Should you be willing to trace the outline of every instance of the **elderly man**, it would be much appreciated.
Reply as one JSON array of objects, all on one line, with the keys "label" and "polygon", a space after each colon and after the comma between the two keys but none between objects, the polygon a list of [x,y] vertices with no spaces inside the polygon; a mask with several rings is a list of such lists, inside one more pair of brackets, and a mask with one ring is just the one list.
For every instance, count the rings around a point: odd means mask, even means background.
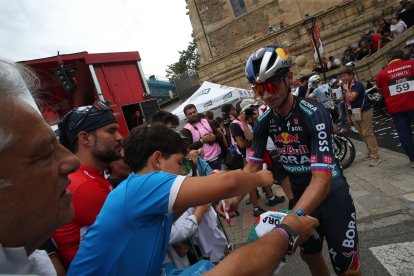
[{"label": "elderly man", "polygon": [[111,185],[104,177],[104,170],[108,168],[110,162],[117,160],[121,158],[121,143],[122,137],[118,131],[119,127],[117,120],[110,109],[104,102],[97,101],[91,106],[75,108],[63,117],[58,125],[60,142],[80,159],[82,164],[79,170],[69,176],[72,181],[68,188],[73,194],[72,204],[75,211],[75,216],[71,223],[57,230],[53,237],[59,248],[59,254],[64,265],[67,269],[78,250],[80,241],[88,228],[94,223],[96,217],[100,211],[105,200],[112,189]]},{"label": "elderly man", "polygon": [[51,129],[35,109],[35,105],[31,106],[23,99],[31,94],[27,90],[26,83],[33,83],[34,77],[29,71],[14,64],[0,60],[0,124],[0,256],[0,274],[37,274],[33,265],[29,263],[28,255],[43,244],[57,228],[69,222],[73,216],[73,210],[71,206],[71,193],[65,189],[71,183],[67,175],[79,169],[79,160],[65,148],[60,145]]}]

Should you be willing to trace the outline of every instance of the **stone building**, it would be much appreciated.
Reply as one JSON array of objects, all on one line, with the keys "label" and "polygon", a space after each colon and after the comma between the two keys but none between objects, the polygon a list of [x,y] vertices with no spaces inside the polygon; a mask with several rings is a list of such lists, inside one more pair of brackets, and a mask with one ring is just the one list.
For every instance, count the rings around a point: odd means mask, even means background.
[{"label": "stone building", "polygon": [[[303,20],[307,14],[312,15],[317,18],[324,50],[322,56],[326,57],[331,56],[341,58],[344,50],[349,45],[357,42],[361,31],[367,32],[371,29],[375,30],[378,20],[383,17],[390,18],[399,8],[399,0],[292,0],[186,0],[194,35],[197,45],[200,58],[199,76],[202,81],[206,80],[230,86],[249,88],[244,76],[244,68],[247,58],[254,50],[267,45],[281,45],[289,50],[294,57],[295,64],[293,68],[294,76],[299,77],[311,73],[314,60],[309,36],[303,25]],[[269,26],[273,27],[272,31],[268,32]],[[283,28],[279,28],[283,24]]]}]

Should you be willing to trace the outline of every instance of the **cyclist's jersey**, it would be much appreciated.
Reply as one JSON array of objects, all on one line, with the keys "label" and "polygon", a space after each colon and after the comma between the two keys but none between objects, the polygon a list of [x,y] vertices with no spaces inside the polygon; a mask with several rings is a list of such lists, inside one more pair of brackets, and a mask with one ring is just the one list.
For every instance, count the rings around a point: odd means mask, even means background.
[{"label": "cyclist's jersey", "polygon": [[249,159],[250,162],[261,163],[263,154],[266,149],[267,138],[270,137],[273,141],[280,156],[282,164],[290,179],[295,197],[299,197],[310,183],[312,176],[312,171],[320,171],[332,173],[333,178],[331,192],[335,191],[337,186],[342,184],[345,181],[336,181],[337,177],[343,179],[342,170],[337,159],[335,158],[332,147],[332,136],[331,134],[332,122],[328,112],[323,105],[311,99],[303,99],[293,96],[294,100],[292,110],[286,117],[282,117],[277,114],[271,109],[268,110],[259,118],[254,127],[254,132],[253,143]]},{"label": "cyclist's jersey", "polygon": [[331,101],[330,87],[326,84],[323,85],[318,87],[308,96],[311,97],[316,97],[317,101],[321,103],[325,103],[326,102]]},{"label": "cyclist's jersey", "polygon": [[311,215],[317,218],[321,222],[316,230],[322,239],[310,239],[301,246],[301,250],[305,253],[312,254],[322,251],[323,238],[326,238],[329,249],[332,264],[337,273],[353,273],[359,269],[358,233],[356,229],[356,219],[355,208],[349,191],[349,187],[343,174],[339,162],[333,153],[331,132],[332,122],[327,109],[320,103],[311,99],[303,99],[293,96],[293,104],[291,112],[285,117],[281,117],[271,109],[267,110],[255,123],[254,130],[253,144],[250,153],[249,162],[261,163],[268,136],[272,139],[280,156],[283,167],[289,177],[295,203],[300,198],[310,182],[314,171],[320,171],[333,174],[330,193]]}]

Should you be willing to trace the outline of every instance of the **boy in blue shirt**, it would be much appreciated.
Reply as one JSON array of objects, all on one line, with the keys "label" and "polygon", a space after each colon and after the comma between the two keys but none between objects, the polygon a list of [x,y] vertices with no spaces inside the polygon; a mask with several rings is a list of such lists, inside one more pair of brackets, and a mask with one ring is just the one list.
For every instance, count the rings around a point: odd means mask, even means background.
[{"label": "boy in blue shirt", "polygon": [[156,124],[151,126],[142,126],[132,131],[124,143],[125,153],[125,161],[134,172],[113,191],[109,195],[102,209],[95,222],[89,229],[69,270],[67,275],[163,275],[162,264],[166,254],[171,227],[174,219],[179,217],[187,208],[201,205],[237,195],[244,194],[258,186],[267,186],[274,182],[270,171],[264,170],[257,173],[248,173],[240,171],[234,171],[203,177],[189,177],[181,176],[182,172],[181,166],[187,153],[186,143],[179,134],[163,125]]}]

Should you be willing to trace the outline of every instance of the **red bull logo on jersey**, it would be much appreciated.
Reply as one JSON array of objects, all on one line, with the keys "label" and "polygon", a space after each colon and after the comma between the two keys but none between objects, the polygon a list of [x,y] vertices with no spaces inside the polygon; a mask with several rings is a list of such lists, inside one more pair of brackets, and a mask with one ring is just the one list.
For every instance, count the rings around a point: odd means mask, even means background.
[{"label": "red bull logo on jersey", "polygon": [[282,133],[278,135],[274,138],[274,142],[276,143],[277,142],[282,143],[286,145],[292,143],[300,143],[300,142],[297,135],[292,135],[286,132],[282,132]]},{"label": "red bull logo on jersey", "polygon": [[302,155],[310,153],[306,145],[299,145],[299,147],[297,148],[292,147],[294,146],[288,145],[284,145],[283,147],[279,147],[277,148],[277,152],[282,155]]}]

